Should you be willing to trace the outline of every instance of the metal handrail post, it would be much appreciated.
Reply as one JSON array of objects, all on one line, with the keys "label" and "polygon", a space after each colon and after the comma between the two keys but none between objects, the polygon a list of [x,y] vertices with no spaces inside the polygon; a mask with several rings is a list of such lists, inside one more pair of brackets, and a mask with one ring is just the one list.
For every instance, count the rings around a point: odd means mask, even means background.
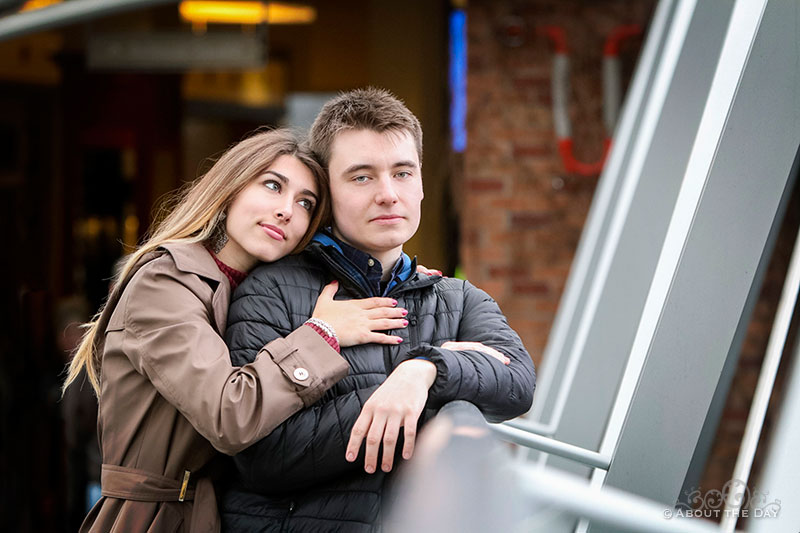
[{"label": "metal handrail post", "polygon": [[599,453],[553,439],[501,424],[489,424],[490,428],[501,438],[523,446],[569,459],[596,468],[607,470],[611,461],[610,457]]},{"label": "metal handrail post", "polygon": [[754,458],[788,333],[800,286],[800,234],[798,232],[775,318],[745,429],[733,475],[734,485],[725,501],[725,511],[721,524],[722,530],[727,533],[733,531],[738,519],[738,511],[744,502],[744,489],[748,482]]}]

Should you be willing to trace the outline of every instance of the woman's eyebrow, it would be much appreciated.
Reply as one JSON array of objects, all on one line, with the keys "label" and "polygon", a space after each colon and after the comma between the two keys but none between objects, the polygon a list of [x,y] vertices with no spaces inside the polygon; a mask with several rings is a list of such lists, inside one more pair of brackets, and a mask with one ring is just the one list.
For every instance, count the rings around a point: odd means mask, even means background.
[{"label": "woman's eyebrow", "polygon": [[285,176],[273,170],[268,170],[264,172],[266,173],[264,174],[271,174],[277,177],[278,178],[285,184],[289,182],[289,179]]},{"label": "woman's eyebrow", "polygon": [[[282,183],[287,184],[290,182],[289,178],[273,170],[267,170],[264,174],[271,174],[277,177]],[[306,189],[301,190],[301,194],[312,196],[314,200],[318,201],[318,197],[313,191]]]}]

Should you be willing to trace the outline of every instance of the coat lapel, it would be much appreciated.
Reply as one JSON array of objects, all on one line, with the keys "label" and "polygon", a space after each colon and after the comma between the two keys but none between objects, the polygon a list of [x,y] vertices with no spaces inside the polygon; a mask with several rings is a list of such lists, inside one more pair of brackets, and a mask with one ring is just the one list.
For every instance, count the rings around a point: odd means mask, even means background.
[{"label": "coat lapel", "polygon": [[212,306],[217,329],[221,336],[224,337],[226,329],[228,308],[229,308],[230,296],[230,286],[229,281],[226,279],[218,284],[212,299]]},{"label": "coat lapel", "polygon": [[211,254],[202,244],[181,242],[164,244],[163,248],[167,249],[174,259],[177,268],[182,271],[193,273],[217,281],[212,300],[212,307],[215,324],[220,336],[224,336],[227,322],[227,316],[231,290],[229,280],[219,269]]}]

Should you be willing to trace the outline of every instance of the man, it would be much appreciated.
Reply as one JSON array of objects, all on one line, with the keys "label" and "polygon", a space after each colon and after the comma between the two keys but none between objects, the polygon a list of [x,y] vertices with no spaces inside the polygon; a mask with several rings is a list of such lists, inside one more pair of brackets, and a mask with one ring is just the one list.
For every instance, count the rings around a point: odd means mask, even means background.
[{"label": "man", "polygon": [[[290,418],[267,437],[235,458],[239,477],[221,502],[225,531],[313,531],[328,530],[371,531],[380,529],[381,509],[386,503],[385,484],[399,455],[408,460],[412,455],[417,427],[445,403],[455,400],[470,400],[493,422],[524,414],[531,406],[535,377],[532,361],[492,298],[463,280],[416,273],[416,262],[403,253],[403,246],[418,229],[423,191],[421,170],[422,132],[418,120],[399,100],[383,90],[365,89],[348,92],[325,104],[310,132],[310,145],[330,174],[333,223],[330,231],[321,232],[303,254],[257,268],[236,292],[231,304],[227,337],[235,365],[249,362],[267,341],[290,332],[311,316],[320,290],[332,279],[339,280],[338,298],[391,297],[407,312],[407,327],[390,332],[403,341],[395,345],[369,344],[342,348],[341,353],[350,365],[350,374],[331,388],[318,403]],[[292,379],[305,376],[299,368]]]}]

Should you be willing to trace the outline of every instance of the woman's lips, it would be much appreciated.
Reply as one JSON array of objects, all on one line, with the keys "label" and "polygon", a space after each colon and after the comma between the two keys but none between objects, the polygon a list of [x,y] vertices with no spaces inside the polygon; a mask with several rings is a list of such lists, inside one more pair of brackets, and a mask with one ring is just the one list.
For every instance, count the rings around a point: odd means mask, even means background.
[{"label": "woman's lips", "polygon": [[267,224],[259,224],[269,236],[274,239],[280,241],[285,241],[285,233],[279,228],[273,225]]}]

